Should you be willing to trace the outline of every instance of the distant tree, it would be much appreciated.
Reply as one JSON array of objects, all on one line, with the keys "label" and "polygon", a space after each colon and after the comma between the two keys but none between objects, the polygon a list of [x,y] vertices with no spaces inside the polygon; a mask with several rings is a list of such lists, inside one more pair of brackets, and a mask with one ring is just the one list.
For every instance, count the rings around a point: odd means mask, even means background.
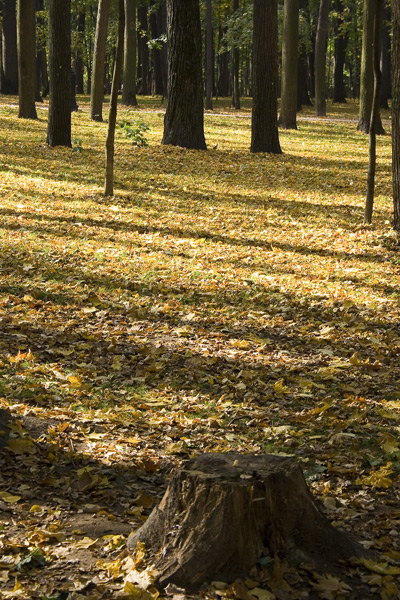
[{"label": "distant tree", "polygon": [[251,152],[269,152],[278,154],[282,152],[279,141],[277,118],[277,97],[278,63],[277,59],[278,29],[277,0],[254,0],[253,29],[253,98],[252,121]]},{"label": "distant tree", "polygon": [[35,58],[36,54],[35,31],[35,0],[18,0],[17,7],[17,27],[18,49],[18,63],[19,117],[24,118],[37,119],[35,103],[36,95]]},{"label": "distant tree", "polygon": [[284,7],[283,35],[282,48],[282,66],[281,89],[281,110],[279,120],[279,124],[286,129],[297,129],[296,117],[297,109],[297,92],[298,44],[299,16],[299,0],[284,0]]},{"label": "distant tree", "polygon": [[17,46],[16,6],[16,0],[3,0],[2,5],[2,46],[1,93],[14,95],[18,93],[18,69]]},{"label": "distant tree", "polygon": [[321,117],[326,116],[326,46],[329,18],[330,0],[320,0],[315,46],[315,109],[316,115]]},{"label": "distant tree", "polygon": [[213,93],[213,37],[212,12],[212,0],[206,0],[206,109],[213,110],[213,101],[212,97]]},{"label": "distant tree", "polygon": [[149,80],[149,58],[148,35],[148,7],[145,5],[142,6],[138,6],[138,82],[139,86],[138,93],[143,95],[147,95],[150,93]]},{"label": "distant tree", "polygon": [[74,46],[74,69],[76,80],[76,89],[77,93],[82,94],[84,93],[84,51],[85,41],[86,15],[85,6],[81,4],[76,4],[74,17],[75,25],[74,37],[75,41]]},{"label": "distant tree", "polygon": [[123,61],[124,41],[125,17],[126,19],[126,0],[124,6],[124,0],[119,0],[119,9],[118,32],[116,54],[112,83],[110,102],[108,125],[106,144],[105,179],[105,183],[104,196],[112,196],[114,193],[114,152],[115,130],[117,114],[119,80]]},{"label": "distant tree", "polygon": [[394,216],[393,225],[400,237],[400,4],[399,0],[392,0],[393,34],[393,51],[392,74],[392,159]]},{"label": "distant tree", "polygon": [[338,103],[346,103],[346,94],[344,82],[344,69],[346,54],[346,49],[348,40],[347,33],[343,30],[344,22],[344,9],[343,0],[335,0],[335,11],[334,32],[335,36],[334,41],[334,55],[335,59],[334,64],[333,99],[333,102]]},{"label": "distant tree", "polygon": [[381,74],[380,64],[381,48],[381,34],[383,6],[384,0],[376,0],[376,9],[374,14],[373,33],[373,68],[374,80],[373,101],[371,109],[371,114],[369,130],[369,161],[367,190],[364,219],[364,224],[370,224],[372,221],[372,216],[374,197],[376,162],[376,129],[379,113],[380,96]]},{"label": "distant tree", "polygon": [[137,56],[136,9],[136,0],[125,0],[125,30],[124,41],[123,64],[123,81],[122,104],[129,106],[137,106],[136,91]]},{"label": "distant tree", "polygon": [[168,96],[167,107],[164,122],[164,133],[162,143],[194,149],[206,149],[204,132],[203,95],[201,40],[201,33],[199,0],[167,0],[168,63]]},{"label": "distant tree", "polygon": [[[363,23],[362,46],[361,71],[360,82],[360,99],[359,120],[357,129],[368,134],[371,118],[371,114],[373,98],[374,81],[373,64],[373,56],[374,18],[376,10],[376,0],[363,0]],[[379,114],[376,125],[376,134],[384,134],[384,131]]]},{"label": "distant tree", "polygon": [[381,85],[380,108],[385,109],[389,109],[388,101],[391,96],[391,25],[390,27],[391,19],[391,10],[390,5],[385,4],[383,10],[382,35],[382,49],[381,60],[382,80]]},{"label": "distant tree", "polygon": [[[240,110],[240,96],[239,75],[240,53],[239,47],[236,43],[232,48],[231,54],[232,64],[232,105],[236,110]],[[239,8],[239,0],[233,0],[233,11],[237,11]]]},{"label": "distant tree", "polygon": [[97,121],[103,121],[102,113],[104,94],[104,67],[106,55],[106,50],[107,34],[110,6],[110,0],[99,0],[96,27],[93,58],[91,92],[90,111],[90,119]]},{"label": "distant tree", "polygon": [[49,110],[47,136],[47,143],[51,146],[71,146],[71,26],[70,22],[71,16],[71,0],[49,0],[49,64],[50,86]]}]

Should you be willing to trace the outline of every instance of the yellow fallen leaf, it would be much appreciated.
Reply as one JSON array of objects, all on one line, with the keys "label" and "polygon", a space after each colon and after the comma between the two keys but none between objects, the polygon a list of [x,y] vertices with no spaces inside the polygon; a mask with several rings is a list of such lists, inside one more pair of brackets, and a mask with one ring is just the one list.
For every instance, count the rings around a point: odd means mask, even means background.
[{"label": "yellow fallen leaf", "polygon": [[37,512],[41,512],[42,508],[38,505],[34,505],[30,508],[29,512],[33,513]]},{"label": "yellow fallen leaf", "polygon": [[260,588],[257,587],[250,590],[249,589],[249,594],[255,597],[259,600],[275,600],[276,596],[271,592],[267,590]]},{"label": "yellow fallen leaf", "polygon": [[32,440],[28,438],[14,438],[9,440],[8,444],[8,448],[15,454],[32,454],[36,453],[36,448]]},{"label": "yellow fallen leaf", "polygon": [[380,563],[376,562],[371,559],[361,558],[360,561],[366,568],[375,573],[382,575],[400,575],[400,566],[395,566],[390,564],[386,562],[382,562]]},{"label": "yellow fallen leaf", "polygon": [[82,385],[82,381],[79,376],[70,375],[69,377],[68,375],[68,380],[72,387],[76,388],[80,388]]},{"label": "yellow fallen leaf", "polygon": [[94,540],[88,537],[84,537],[84,538],[73,544],[74,548],[83,549],[88,549],[92,547],[97,543],[98,539],[98,538]]},{"label": "yellow fallen leaf", "polygon": [[148,590],[145,590],[128,581],[125,584],[123,590],[126,598],[130,600],[157,600],[159,593],[157,592],[152,593]]},{"label": "yellow fallen leaf", "polygon": [[364,485],[379,488],[389,488],[393,486],[393,480],[388,476],[394,472],[391,468],[392,463],[390,462],[386,465],[381,467],[376,471],[372,472],[369,476],[361,477],[357,478],[355,483],[358,485]]},{"label": "yellow fallen leaf", "polygon": [[232,342],[232,346],[239,349],[248,349],[251,345],[249,341],[245,340],[235,340]]},{"label": "yellow fallen leaf", "polygon": [[5,491],[4,492],[0,491],[0,499],[7,503],[11,503],[10,504],[18,502],[21,498],[21,496],[11,494]]},{"label": "yellow fallen leaf", "polygon": [[290,390],[284,385],[284,381],[283,379],[279,379],[274,385],[274,391],[278,394],[285,394],[290,393]]},{"label": "yellow fallen leaf", "polygon": [[108,543],[107,544],[107,548],[111,550],[114,550],[122,547],[125,543],[125,537],[122,535],[105,535],[107,536],[103,536],[103,540]]}]

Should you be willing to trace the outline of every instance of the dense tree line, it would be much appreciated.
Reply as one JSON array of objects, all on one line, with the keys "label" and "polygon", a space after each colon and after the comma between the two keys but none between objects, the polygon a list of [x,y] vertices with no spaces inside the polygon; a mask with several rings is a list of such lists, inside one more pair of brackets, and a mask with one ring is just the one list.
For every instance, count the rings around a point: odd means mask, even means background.
[{"label": "dense tree line", "polygon": [[[124,0],[123,63],[114,76],[114,88],[122,88],[122,104],[135,106],[139,95],[160,94],[167,102],[163,143],[205,150],[203,118],[203,101],[210,110],[215,96],[232,96],[232,107],[240,109],[240,96],[253,96],[253,110],[251,152],[281,152],[277,124],[277,97],[281,97],[280,125],[286,128],[296,128],[296,113],[305,103],[314,103],[317,116],[326,116],[326,98],[345,103],[347,98],[360,98],[359,130],[368,133],[373,122],[373,135],[384,132],[378,112],[371,120],[377,74],[379,70],[379,104],[386,109],[391,99],[391,62],[392,30],[392,11],[395,17],[398,0],[316,0],[276,0],[265,2],[254,0]],[[35,103],[49,94],[48,144],[70,145],[70,110],[76,108],[75,93],[90,93],[90,118],[102,121],[104,95],[110,93],[117,53],[117,32],[121,26],[121,3],[114,0],[70,0],[60,3],[49,0],[4,0],[0,3],[2,22],[1,89],[2,94],[19,94],[19,116],[25,118],[36,118]],[[374,32],[378,26],[380,34],[379,50],[375,49]],[[379,58],[379,69],[373,67]]]}]

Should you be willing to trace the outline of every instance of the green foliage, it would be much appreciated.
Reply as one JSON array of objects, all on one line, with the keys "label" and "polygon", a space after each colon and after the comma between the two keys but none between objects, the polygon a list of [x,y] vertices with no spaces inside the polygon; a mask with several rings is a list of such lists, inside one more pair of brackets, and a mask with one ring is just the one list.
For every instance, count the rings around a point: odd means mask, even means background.
[{"label": "green foliage", "polygon": [[227,48],[229,50],[236,47],[243,47],[252,43],[253,25],[253,10],[252,5],[248,5],[235,11],[226,21],[226,32],[224,36],[224,40]]},{"label": "green foliage", "polygon": [[148,145],[148,141],[146,136],[146,132],[150,130],[149,126],[144,123],[144,121],[132,119],[125,117],[120,125],[120,126],[124,131],[125,135],[131,140],[135,146],[140,147],[144,147]]}]

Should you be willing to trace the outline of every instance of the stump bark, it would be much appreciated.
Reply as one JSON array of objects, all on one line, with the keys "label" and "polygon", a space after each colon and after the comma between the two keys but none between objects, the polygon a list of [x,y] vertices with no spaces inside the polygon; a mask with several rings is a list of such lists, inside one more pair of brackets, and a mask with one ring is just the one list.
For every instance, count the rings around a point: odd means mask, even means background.
[{"label": "stump bark", "polygon": [[277,553],[293,565],[306,561],[326,570],[338,560],[366,554],[364,548],[333,527],[327,518],[320,512],[306,484],[300,466],[288,458],[272,455],[241,455],[228,453],[203,454],[190,461],[174,474],[160,503],[152,512],[145,524],[128,538],[128,550],[134,551],[138,542],[142,542],[150,553],[158,575],[157,582],[161,585],[172,583],[192,591],[211,579],[230,581],[245,576],[262,556],[273,556]]}]

